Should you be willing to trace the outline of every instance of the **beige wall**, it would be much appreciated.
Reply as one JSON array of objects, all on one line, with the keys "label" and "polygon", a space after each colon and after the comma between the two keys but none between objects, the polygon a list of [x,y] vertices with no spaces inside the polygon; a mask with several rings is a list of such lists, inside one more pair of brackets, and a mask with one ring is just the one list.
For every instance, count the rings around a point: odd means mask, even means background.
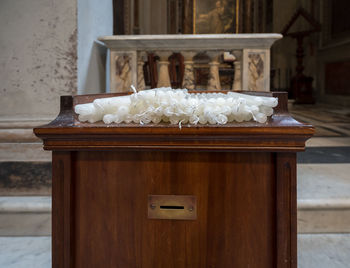
[{"label": "beige wall", "polygon": [[31,1],[23,0],[1,0],[0,5],[0,23],[1,27],[0,36],[0,120],[22,118],[51,118],[57,114],[59,107],[59,96],[75,93],[77,89],[77,53],[76,48],[77,34],[76,0],[62,0],[58,1],[44,0],[35,0]]},{"label": "beige wall", "polygon": [[98,37],[108,35],[113,35],[113,0],[77,0],[78,8],[78,45],[77,43],[78,61],[77,65],[78,71],[78,79],[77,83],[78,90],[78,94],[89,94],[106,92],[109,87],[105,82],[110,80],[106,78],[106,74],[110,71],[106,71],[107,52],[107,48],[97,41]]},{"label": "beige wall", "polygon": [[0,0],[0,7],[0,112],[0,161],[50,161],[50,152],[43,151],[41,142],[33,135],[32,128],[45,123],[55,118],[59,111],[60,95],[70,95],[76,93],[77,89],[77,19],[76,0],[62,0],[58,1],[46,0]]}]

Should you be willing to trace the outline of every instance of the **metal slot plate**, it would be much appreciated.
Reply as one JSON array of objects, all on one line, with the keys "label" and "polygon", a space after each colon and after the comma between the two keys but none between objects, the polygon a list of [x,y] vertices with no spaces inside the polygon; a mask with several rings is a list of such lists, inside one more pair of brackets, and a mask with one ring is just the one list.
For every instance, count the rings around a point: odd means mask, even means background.
[{"label": "metal slot plate", "polygon": [[184,220],[196,220],[197,216],[197,212],[196,197],[189,195],[148,195],[148,219],[161,219]]}]

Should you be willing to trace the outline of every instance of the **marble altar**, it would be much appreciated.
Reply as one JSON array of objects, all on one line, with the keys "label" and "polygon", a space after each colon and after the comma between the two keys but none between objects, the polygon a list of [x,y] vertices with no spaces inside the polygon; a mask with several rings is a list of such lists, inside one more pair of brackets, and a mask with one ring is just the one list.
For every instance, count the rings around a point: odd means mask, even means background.
[{"label": "marble altar", "polygon": [[211,59],[209,63],[210,69],[207,90],[220,90],[219,65],[221,55],[226,51],[232,52],[236,59],[234,63],[235,72],[232,90],[255,91],[269,91],[270,85],[270,48],[274,42],[283,36],[279,34],[206,34],[204,35],[134,35],[112,36],[105,36],[98,38],[111,50],[110,73],[110,92],[125,92],[130,91],[130,85],[136,85],[140,90],[145,88],[141,62],[143,57],[137,56],[141,53],[153,53],[159,56],[158,67],[158,80],[157,87],[166,87],[170,86],[170,81],[168,69],[169,62],[168,59],[172,53],[179,52],[183,54],[184,58],[185,72],[182,86],[190,90],[195,89],[195,85],[193,73],[193,57],[199,53],[205,52]]}]

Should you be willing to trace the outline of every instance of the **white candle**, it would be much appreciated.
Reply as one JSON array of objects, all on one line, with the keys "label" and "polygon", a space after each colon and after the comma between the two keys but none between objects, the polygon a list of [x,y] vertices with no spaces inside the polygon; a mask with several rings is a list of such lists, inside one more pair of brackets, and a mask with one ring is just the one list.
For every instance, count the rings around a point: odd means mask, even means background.
[{"label": "white candle", "polygon": [[176,90],[169,88],[160,88],[158,89],[146,90],[130,95],[110,98],[96,99],[93,103],[81,104],[75,106],[75,111],[79,116],[79,121],[87,121],[92,123],[97,121],[102,120],[107,124],[113,123],[132,122],[140,124],[144,124],[166,122],[173,124],[191,124],[225,124],[229,122],[238,122],[254,120],[260,123],[266,122],[268,116],[273,115],[273,107],[277,106],[278,102],[277,98],[246,95],[234,92],[222,93],[196,93],[190,94],[186,89]]}]

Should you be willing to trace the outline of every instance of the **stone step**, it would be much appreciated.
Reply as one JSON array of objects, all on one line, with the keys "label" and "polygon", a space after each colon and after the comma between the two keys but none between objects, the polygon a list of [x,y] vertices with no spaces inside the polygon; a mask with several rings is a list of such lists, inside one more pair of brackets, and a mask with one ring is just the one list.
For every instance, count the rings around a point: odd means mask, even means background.
[{"label": "stone step", "polygon": [[[298,268],[344,268],[349,267],[350,259],[350,234],[298,234]],[[51,237],[47,236],[48,237],[0,237],[0,267],[13,268],[25,268],[30,267],[43,268],[47,268],[51,267]]]},{"label": "stone step", "polygon": [[51,234],[51,197],[45,196],[33,197],[3,196],[0,199],[0,236],[46,236]]},{"label": "stone step", "polygon": [[[348,174],[350,170],[350,164],[298,164],[298,233],[350,233],[350,178]],[[20,236],[29,235],[51,235],[51,230],[50,226],[51,222],[51,198],[48,196],[29,196],[25,197],[13,196],[0,196],[0,236],[16,235]]]},{"label": "stone step", "polygon": [[[0,236],[43,236],[51,234],[51,197],[13,197],[0,197]],[[345,199],[317,200],[314,199],[310,200],[298,200],[298,233],[350,233],[350,199]]]},{"label": "stone step", "polygon": [[350,232],[350,178],[349,174],[350,170],[350,163],[336,164],[298,164],[298,188],[297,192],[298,196],[298,233],[339,233]]},{"label": "stone step", "polygon": [[298,233],[350,233],[350,199],[318,199],[313,199],[309,200],[298,200]]}]

